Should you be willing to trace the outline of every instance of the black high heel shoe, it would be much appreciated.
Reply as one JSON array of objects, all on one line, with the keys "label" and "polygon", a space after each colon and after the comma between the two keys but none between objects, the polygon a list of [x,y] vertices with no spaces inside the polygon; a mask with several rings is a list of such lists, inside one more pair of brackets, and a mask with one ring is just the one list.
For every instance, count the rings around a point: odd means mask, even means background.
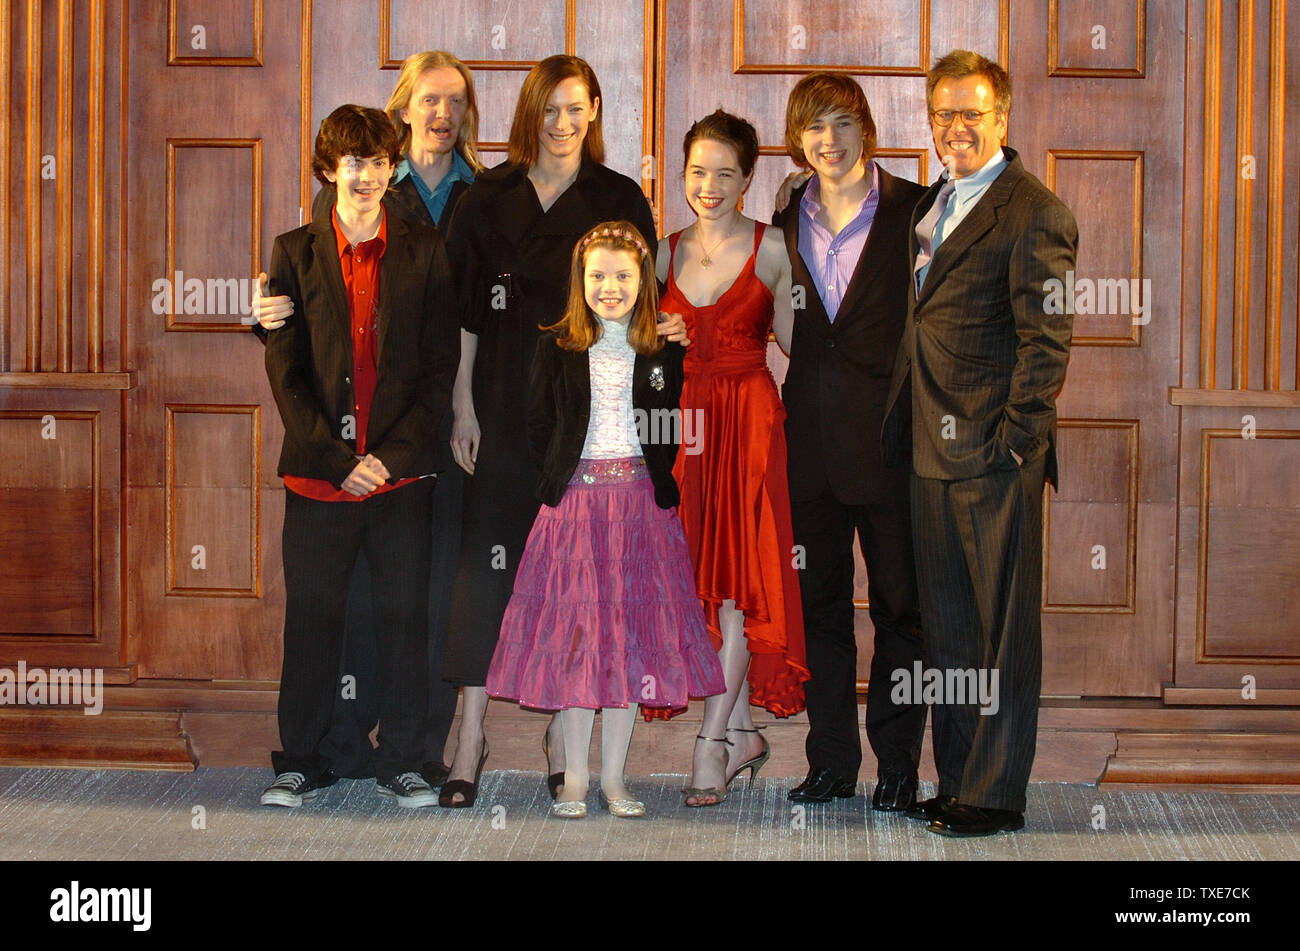
[{"label": "black high heel shoe", "polygon": [[[485,762],[488,757],[488,746],[485,738],[480,758],[476,770],[473,782],[462,780],[448,780],[444,782],[440,791],[438,801],[440,806],[444,808],[468,808],[473,806],[477,798],[478,788]],[[464,798],[458,802],[453,799],[458,793]]]},{"label": "black high heel shoe", "polygon": [[542,739],[542,746],[547,766],[547,774],[546,783],[552,800],[556,800],[560,789],[564,784],[565,772],[551,772],[551,766],[549,732],[549,726]]},{"label": "black high heel shoe", "polygon": [[729,788],[733,780],[746,769],[750,770],[749,782],[753,782],[759,769],[767,762],[771,754],[770,745],[758,728],[752,729],[728,728],[728,732],[760,733],[760,739],[762,743],[762,751],[757,755],[742,763],[726,778],[726,786]]}]

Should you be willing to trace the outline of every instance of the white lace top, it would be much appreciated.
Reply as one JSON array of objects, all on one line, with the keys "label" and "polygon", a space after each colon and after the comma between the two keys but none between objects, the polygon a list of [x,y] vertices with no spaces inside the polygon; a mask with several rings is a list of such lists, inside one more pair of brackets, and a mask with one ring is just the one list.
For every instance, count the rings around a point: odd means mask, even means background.
[{"label": "white lace top", "polygon": [[626,328],[619,324],[602,320],[603,335],[588,351],[591,395],[591,403],[587,434],[580,457],[586,459],[640,458],[642,454],[633,412],[632,393],[633,371],[636,354],[626,337]]}]

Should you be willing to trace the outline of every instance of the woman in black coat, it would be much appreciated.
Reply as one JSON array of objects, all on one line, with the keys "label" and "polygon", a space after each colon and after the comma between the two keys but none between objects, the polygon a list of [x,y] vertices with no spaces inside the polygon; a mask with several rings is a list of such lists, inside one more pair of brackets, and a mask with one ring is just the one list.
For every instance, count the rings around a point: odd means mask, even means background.
[{"label": "woman in black coat", "polygon": [[[535,66],[524,80],[510,131],[508,162],[480,174],[458,205],[449,230],[448,251],[455,281],[464,298],[461,363],[453,396],[452,455],[466,473],[461,553],[454,585],[443,677],[463,686],[461,726],[455,759],[441,798],[443,806],[471,806],[487,750],[482,732],[487,696],[483,687],[522,550],[540,505],[533,494],[540,475],[529,458],[525,423],[530,365],[542,325],[554,324],[564,309],[571,253],[578,238],[600,221],[623,219],[633,222],[654,248],[655,221],[638,183],[604,166],[600,88],[591,66],[575,56],[551,56]],[[558,755],[548,767],[552,775],[562,770]],[[563,749],[556,729],[551,747]]]}]

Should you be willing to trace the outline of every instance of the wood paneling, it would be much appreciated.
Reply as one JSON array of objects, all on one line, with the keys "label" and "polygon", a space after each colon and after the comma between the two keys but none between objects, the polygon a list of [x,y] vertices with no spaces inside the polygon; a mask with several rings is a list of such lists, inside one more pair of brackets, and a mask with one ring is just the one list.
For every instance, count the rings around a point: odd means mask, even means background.
[{"label": "wood paneling", "polygon": [[6,447],[6,460],[0,478],[0,551],[9,553],[0,580],[0,601],[6,605],[1,634],[15,635],[95,637],[98,596],[98,525],[97,521],[98,421],[94,413],[64,413],[0,412],[0,439]]},{"label": "wood paneling", "polygon": [[1143,152],[1130,150],[1048,149],[1044,181],[1071,209],[1093,209],[1095,214],[1078,215],[1079,249],[1075,272],[1077,291],[1068,299],[1078,301],[1086,283],[1092,298],[1083,298],[1085,312],[1075,309],[1072,346],[1140,346],[1143,321],[1149,322],[1151,301],[1143,283],[1144,186]]},{"label": "wood paneling", "polygon": [[254,597],[260,595],[260,406],[209,406],[168,404],[167,477],[167,591],[168,595]]},{"label": "wood paneling", "polygon": [[1145,78],[1146,38],[1146,0],[1049,0],[1048,50],[1048,75],[1056,77],[1121,78]]},{"label": "wood paneling", "polygon": [[733,27],[734,73],[804,73],[816,68],[867,75],[924,75],[929,66],[930,30],[930,0],[879,0],[870,4],[843,0],[734,0]]},{"label": "wood paneling", "polygon": [[[166,143],[166,246],[164,280],[171,282],[172,293],[164,311],[168,331],[232,331],[247,335],[246,313],[252,298],[251,277],[261,269],[262,144],[260,139],[203,139],[169,138]],[[199,304],[194,306],[189,290],[193,281],[198,289]],[[181,313],[176,312],[175,301],[182,301]],[[151,302],[155,312],[159,310],[156,296]]]},{"label": "wood paneling", "polygon": [[[380,68],[398,69],[406,57],[426,49],[449,49],[473,69],[527,70],[545,57],[561,52],[573,55],[576,49],[576,0],[551,0],[541,3],[518,4],[507,0],[455,0],[433,6],[413,0],[379,0],[379,34]],[[441,42],[426,42],[436,35]]]},{"label": "wood paneling", "polygon": [[1300,602],[1290,595],[1300,574],[1300,485],[1294,475],[1300,468],[1300,431],[1261,430],[1245,439],[1241,430],[1205,430],[1202,434],[1202,488],[1199,531],[1200,573],[1196,663],[1232,662],[1300,664],[1300,648],[1294,635],[1300,630]]},{"label": "wood paneling", "polygon": [[1139,457],[1139,425],[1137,420],[1059,420],[1057,450],[1058,462],[1062,471],[1088,471],[1088,479],[1068,481],[1060,492],[1044,494],[1044,584],[1043,607],[1044,613],[1134,613],[1136,597]]},{"label": "wood paneling", "polygon": [[168,15],[168,66],[263,66],[263,0],[170,0]]}]

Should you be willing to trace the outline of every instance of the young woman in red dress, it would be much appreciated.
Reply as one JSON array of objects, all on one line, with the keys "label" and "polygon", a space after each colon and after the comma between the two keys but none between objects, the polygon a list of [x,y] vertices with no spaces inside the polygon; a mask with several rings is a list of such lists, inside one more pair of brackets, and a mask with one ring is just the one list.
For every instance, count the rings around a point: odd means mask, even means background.
[{"label": "young woman in red dress", "polygon": [[724,801],[731,780],[748,767],[752,779],[771,752],[752,721],[751,703],[784,718],[804,708],[803,682],[809,679],[787,486],[784,408],[766,361],[769,331],[788,352],[793,318],[789,257],[780,232],[744,216],[739,209],[759,151],[753,125],[720,110],[693,124],[685,139],[685,192],[697,221],[659,244],[657,275],[664,287],[660,311],[684,317],[689,338],[681,403],[684,442],[673,472],[682,493],[680,508],[710,633],[718,649],[728,690],[706,700],[703,726],[695,744],[691,778],[684,792],[687,806],[711,806]]}]

